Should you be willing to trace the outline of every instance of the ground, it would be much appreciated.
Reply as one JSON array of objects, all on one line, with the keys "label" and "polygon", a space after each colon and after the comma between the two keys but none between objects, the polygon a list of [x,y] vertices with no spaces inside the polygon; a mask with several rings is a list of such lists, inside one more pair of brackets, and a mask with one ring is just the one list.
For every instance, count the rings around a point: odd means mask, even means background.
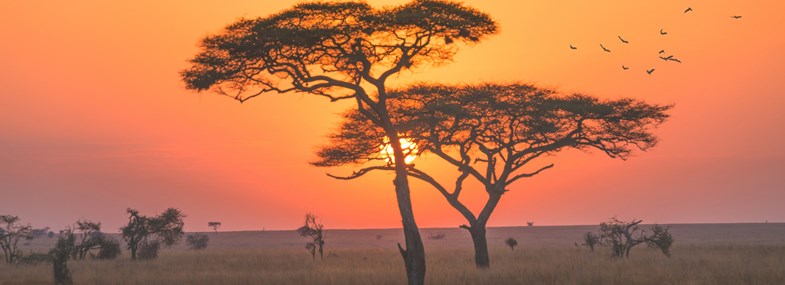
[{"label": "ground", "polygon": [[[719,284],[785,284],[785,224],[769,223],[765,224],[693,224],[673,225],[671,229],[675,242],[670,258],[644,245],[634,248],[628,260],[612,259],[607,249],[599,249],[592,253],[587,248],[574,246],[586,231],[596,231],[597,226],[553,226],[490,228],[488,232],[491,261],[491,270],[478,270],[474,267],[470,236],[464,229],[423,229],[428,263],[427,284]],[[328,230],[324,260],[313,261],[304,247],[306,240],[292,231],[227,232],[209,233],[210,243],[208,249],[199,251],[186,250],[183,244],[163,251],[158,259],[149,261],[131,261],[127,250],[116,260],[108,261],[90,260],[69,262],[75,284],[331,284],[339,285],[366,284],[405,284],[403,264],[395,244],[403,239],[400,229],[381,229],[377,230]],[[51,264],[11,266],[0,263],[0,284],[53,284]],[[53,246],[55,239],[41,238],[24,247],[25,252],[42,252]],[[505,246],[504,240],[510,237],[517,239],[519,244],[514,251]],[[445,233],[445,239],[428,239],[429,234]]]}]

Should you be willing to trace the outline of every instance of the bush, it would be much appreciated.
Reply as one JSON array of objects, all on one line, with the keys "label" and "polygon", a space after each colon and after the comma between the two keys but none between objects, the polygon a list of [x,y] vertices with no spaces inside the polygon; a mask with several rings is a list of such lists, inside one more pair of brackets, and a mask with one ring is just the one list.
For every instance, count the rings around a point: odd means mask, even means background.
[{"label": "bush", "polygon": [[204,249],[208,247],[209,237],[205,234],[197,233],[193,233],[195,234],[189,234],[186,239],[186,243],[189,249],[198,250]]},{"label": "bush", "polygon": [[101,242],[99,251],[95,258],[104,260],[113,259],[120,255],[121,251],[120,247],[120,243],[114,239],[109,237],[105,237]]},{"label": "bush", "polygon": [[511,237],[505,240],[505,244],[511,248],[511,250],[515,250],[514,249],[518,244],[517,240]]},{"label": "bush", "polygon": [[161,246],[160,242],[156,241],[149,242],[142,244],[141,248],[139,249],[138,258],[143,259],[152,259],[157,258],[158,252]]}]

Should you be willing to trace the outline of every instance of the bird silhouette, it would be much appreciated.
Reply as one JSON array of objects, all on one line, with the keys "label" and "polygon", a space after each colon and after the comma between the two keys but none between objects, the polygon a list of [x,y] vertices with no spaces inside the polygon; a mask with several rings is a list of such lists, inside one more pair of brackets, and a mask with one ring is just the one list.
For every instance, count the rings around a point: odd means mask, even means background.
[{"label": "bird silhouette", "polygon": [[659,51],[659,54],[664,54],[665,52],[664,48],[663,50]]},{"label": "bird silhouette", "polygon": [[683,63],[678,59],[676,58],[671,58],[668,60],[677,62],[679,63]]},{"label": "bird silhouette", "polygon": [[661,36],[662,35],[666,35],[669,33],[665,32],[662,28],[660,31]]},{"label": "bird silhouette", "polygon": [[625,44],[629,44],[629,41],[628,41],[624,39],[620,36],[617,37],[622,41],[620,42],[623,42]]},{"label": "bird silhouette", "polygon": [[671,55],[666,57],[660,56],[658,57],[661,59],[667,61],[671,60],[673,57],[673,55]]},{"label": "bird silhouette", "polygon": [[733,15],[735,16],[730,16],[734,19],[740,19],[743,17],[739,15]]},{"label": "bird silhouette", "polygon": [[601,44],[600,43],[601,48],[606,52],[610,52],[612,51],[606,48]]},{"label": "bird silhouette", "polygon": [[623,70],[628,70],[629,68],[629,67],[622,65]]},{"label": "bird silhouette", "polygon": [[683,12],[686,13],[693,11],[694,10],[690,7],[689,7]]},{"label": "bird silhouette", "polygon": [[570,45],[570,49],[575,50],[578,48],[576,47],[571,44]]},{"label": "bird silhouette", "polygon": [[652,69],[646,70],[646,73],[650,75],[656,70],[653,68]]}]

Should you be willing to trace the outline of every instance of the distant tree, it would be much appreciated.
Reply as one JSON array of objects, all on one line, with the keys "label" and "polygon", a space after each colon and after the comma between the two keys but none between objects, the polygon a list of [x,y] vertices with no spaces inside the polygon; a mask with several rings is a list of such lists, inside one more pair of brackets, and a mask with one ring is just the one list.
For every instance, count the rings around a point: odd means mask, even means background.
[{"label": "distant tree", "polygon": [[56,235],[55,234],[53,231],[49,231],[47,235],[48,238],[52,238]]},{"label": "distant tree", "polygon": [[168,246],[176,244],[182,237],[184,233],[183,228],[184,224],[183,219],[186,216],[176,208],[170,208],[159,215],[154,217],[149,217],[142,215],[136,210],[130,208],[126,210],[129,215],[129,220],[127,225],[120,228],[122,235],[126,242],[131,253],[131,259],[137,259],[137,251],[144,250],[143,259],[145,259],[157,257],[157,252],[161,245]]},{"label": "distant tree", "polygon": [[505,244],[511,248],[511,250],[515,250],[514,249],[518,244],[517,240],[511,237],[505,240]]},{"label": "distant tree", "polygon": [[220,228],[222,224],[223,223],[219,222],[211,221],[212,222],[208,222],[208,227],[212,228],[217,235],[218,228]]},{"label": "distant tree", "polygon": [[[410,176],[430,184],[466,219],[467,224],[459,226],[469,231],[473,241],[476,267],[484,269],[490,266],[485,226],[510,185],[516,181],[534,176],[555,166],[540,161],[567,149],[597,149],[611,158],[627,159],[635,149],[645,150],[656,145],[657,140],[652,130],[668,118],[666,112],[671,106],[652,105],[636,99],[604,100],[583,94],[563,94],[553,90],[522,83],[503,84],[488,83],[471,85],[419,84],[388,92],[388,110],[401,135],[414,142],[418,153],[430,153],[457,168],[459,173],[452,189],[412,164],[406,166]],[[318,150],[320,160],[314,163],[318,166],[365,165],[347,177],[335,177],[341,179],[355,179],[373,171],[395,171],[379,148],[388,134],[354,110],[345,114],[345,119],[335,133],[330,135],[330,142]],[[485,204],[478,213],[473,212],[460,198],[466,178],[471,178],[479,182],[487,196]]]},{"label": "distant tree", "polygon": [[199,250],[207,248],[209,242],[209,238],[206,234],[198,233],[192,233],[194,234],[189,234],[186,238],[186,243],[188,247],[189,248],[195,250]]},{"label": "distant tree", "polygon": [[101,223],[87,220],[77,220],[74,234],[79,236],[78,241],[74,247],[73,258],[77,260],[82,260],[86,258],[87,254],[91,251],[100,249],[103,244],[106,237],[101,231]]},{"label": "distant tree", "polygon": [[528,227],[532,227],[534,226],[534,222],[528,221],[526,222]]},{"label": "distant tree", "polygon": [[52,256],[54,279],[56,285],[69,285],[73,284],[72,277],[67,265],[68,260],[71,256],[75,249],[76,237],[70,229],[63,231],[56,244],[54,249],[50,250],[50,255]]},{"label": "distant tree", "polygon": [[313,240],[310,242],[312,249],[310,249],[308,244],[306,244],[306,248],[313,254],[315,259],[315,253],[317,250],[321,258],[323,261],[323,248],[325,244],[326,235],[323,228],[323,224],[317,220],[318,217],[312,213],[307,213],[305,217],[305,221],[303,226],[297,229],[297,231],[301,236],[305,237],[309,237]]},{"label": "distant tree", "polygon": [[600,237],[591,232],[588,232],[584,234],[584,241],[582,245],[591,248],[589,249],[593,252],[596,246],[601,243]]},{"label": "distant tree", "polygon": [[0,247],[4,254],[6,263],[11,264],[15,262],[22,254],[18,247],[18,242],[21,240],[33,240],[32,229],[31,225],[23,225],[19,224],[20,218],[16,216],[8,215],[0,215]]},{"label": "distant tree", "polygon": [[50,232],[50,227],[43,227],[45,228],[36,229],[32,229],[31,234],[33,237],[34,238],[40,238],[46,236]]},{"label": "distant tree", "polygon": [[497,32],[497,25],[488,15],[457,2],[442,0],[415,0],[399,6],[377,9],[363,2],[325,1],[298,4],[292,8],[265,18],[239,20],[217,34],[206,37],[201,43],[202,51],[191,60],[192,66],[181,73],[187,88],[195,90],[211,90],[243,102],[266,93],[291,93],[298,92],[327,97],[332,101],[347,99],[355,101],[360,112],[388,134],[396,167],[395,191],[403,226],[406,249],[399,245],[399,251],[404,259],[409,284],[424,284],[426,268],[424,250],[412,209],[404,154],[398,137],[399,131],[387,111],[387,80],[404,71],[427,65],[440,65],[450,62],[456,54],[458,43],[475,43]]},{"label": "distant tree", "polygon": [[640,244],[645,243],[652,247],[659,248],[666,256],[670,256],[670,250],[673,240],[668,227],[662,227],[658,225],[653,225],[651,234],[647,234],[647,231],[637,226],[643,221],[634,219],[630,221],[623,221],[613,217],[608,222],[600,223],[600,232],[599,237],[602,245],[610,246],[612,250],[612,257],[624,257],[628,258],[632,248]]},{"label": "distant tree", "polygon": [[651,228],[652,234],[646,237],[646,242],[649,247],[657,248],[661,250],[663,254],[669,257],[671,256],[670,249],[674,241],[672,236],[669,231],[669,227],[663,227],[657,224],[656,224]]}]

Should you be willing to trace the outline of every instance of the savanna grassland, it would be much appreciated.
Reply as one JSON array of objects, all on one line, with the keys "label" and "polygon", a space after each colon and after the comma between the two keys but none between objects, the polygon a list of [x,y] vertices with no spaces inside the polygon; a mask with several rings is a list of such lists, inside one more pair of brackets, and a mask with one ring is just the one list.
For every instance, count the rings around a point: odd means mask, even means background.
[{"label": "savanna grassland", "polygon": [[[461,229],[424,229],[428,263],[427,284],[735,284],[785,284],[785,224],[713,224],[673,225],[671,230],[676,241],[670,258],[644,245],[634,248],[629,259],[612,259],[607,249],[601,248],[594,252],[575,246],[584,232],[597,230],[595,226],[582,226],[491,228],[488,232],[491,260],[491,270],[477,270],[474,266],[470,239],[467,232]],[[307,241],[292,231],[234,232],[208,233],[211,239],[209,248],[199,251],[187,250],[181,245],[162,251],[158,259],[147,261],[131,261],[127,252],[112,261],[89,260],[68,262],[76,284],[352,284],[405,284],[403,264],[395,244],[403,239],[399,229],[377,230],[330,230],[324,260],[313,261],[302,245]],[[0,284],[53,284],[50,264],[10,266],[0,263]],[[42,252],[53,245],[55,239],[41,238],[24,247],[26,251]],[[503,240],[509,237],[517,239],[520,245],[513,251],[504,246]],[[443,240],[427,239],[428,235],[441,232],[447,235]]]}]

